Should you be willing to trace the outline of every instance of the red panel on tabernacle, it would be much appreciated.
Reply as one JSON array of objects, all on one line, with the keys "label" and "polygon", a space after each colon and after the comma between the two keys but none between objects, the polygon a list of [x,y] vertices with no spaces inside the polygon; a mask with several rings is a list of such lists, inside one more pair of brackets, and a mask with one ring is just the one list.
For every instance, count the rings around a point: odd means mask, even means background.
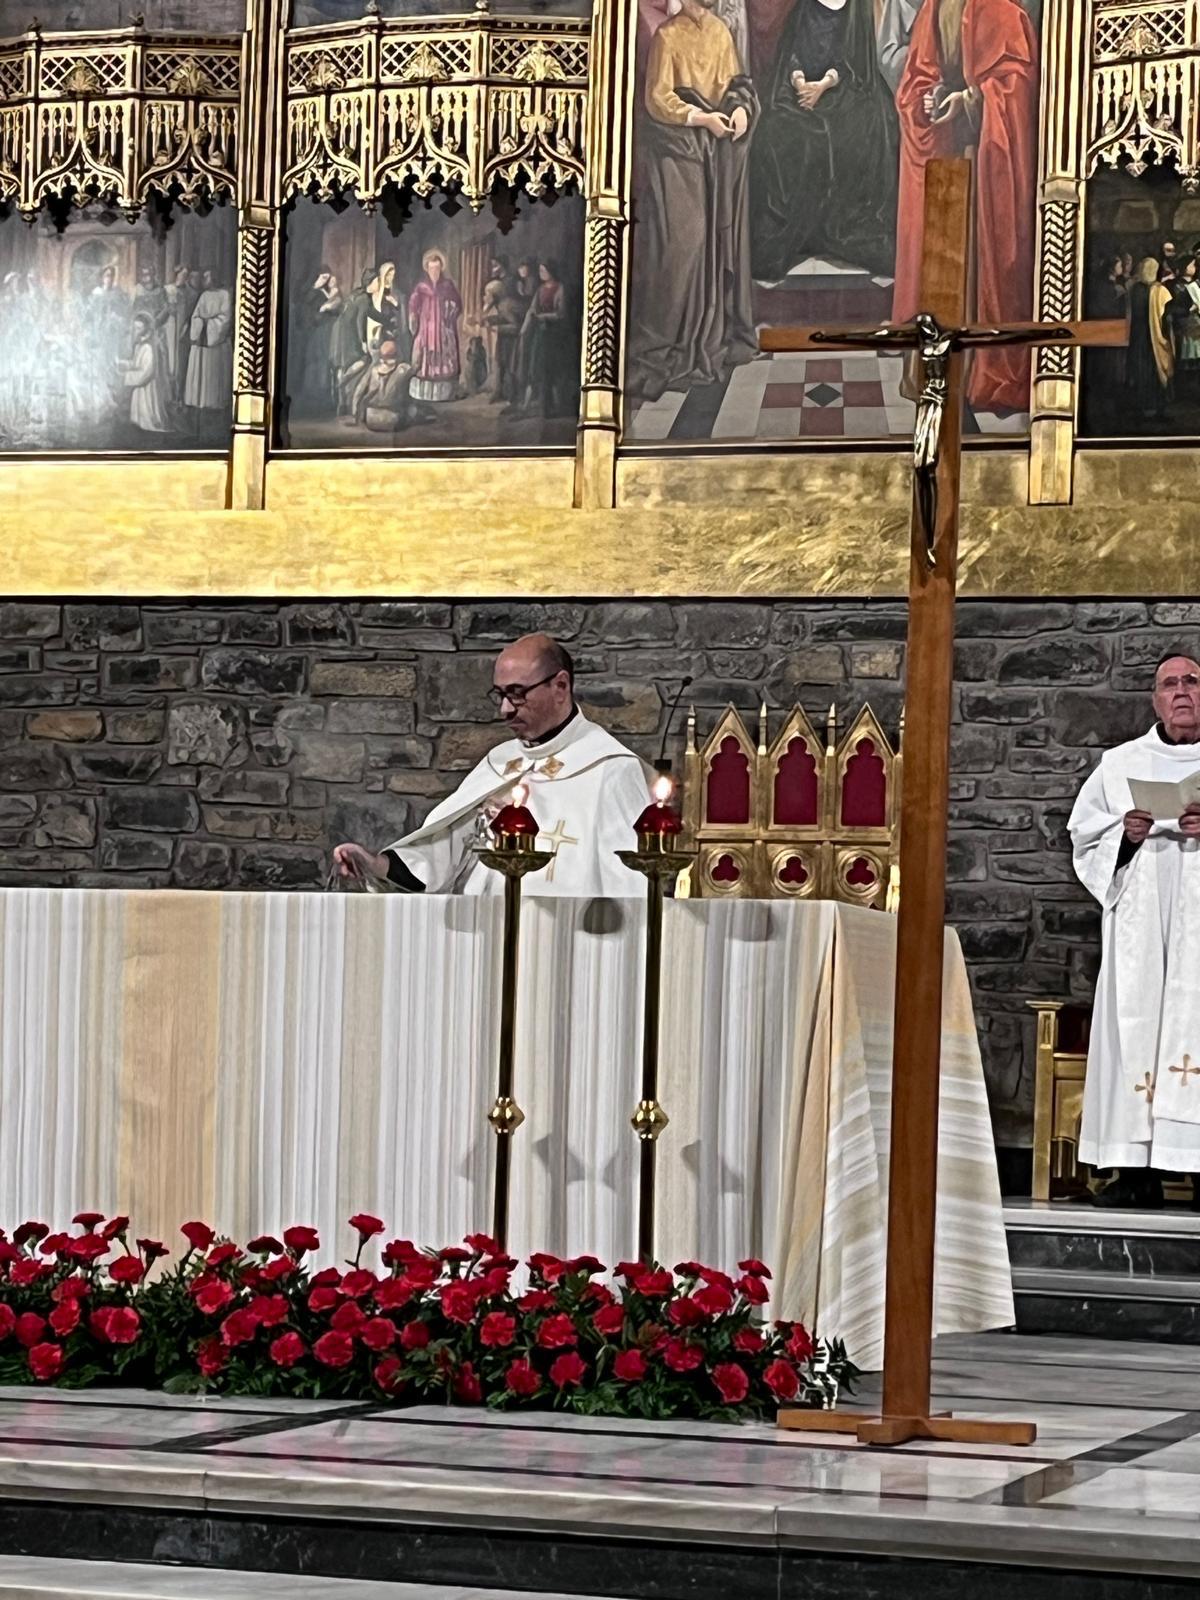
[{"label": "red panel on tabernacle", "polygon": [[855,859],[846,875],[846,880],[848,884],[858,887],[871,885],[877,882],[876,874],[871,865],[865,858],[860,856]]},{"label": "red panel on tabernacle", "polygon": [[722,882],[735,883],[740,879],[741,873],[734,859],[730,854],[726,853],[721,856],[716,865],[712,870],[712,879],[716,882]]},{"label": "red panel on tabernacle", "polygon": [[790,856],[779,874],[779,881],[784,884],[801,886],[808,881],[809,875],[800,856]]},{"label": "red panel on tabernacle", "polygon": [[883,760],[877,753],[873,740],[865,738],[858,742],[845,770],[842,799],[842,825],[856,827],[882,827],[886,825],[886,774]]},{"label": "red panel on tabernacle", "polygon": [[773,819],[775,823],[799,826],[815,825],[818,820],[818,787],[816,761],[803,738],[798,736],[790,741],[786,751],[778,762],[774,783],[774,808]]},{"label": "red panel on tabernacle", "polygon": [[706,819],[708,823],[731,824],[742,824],[750,822],[750,783],[749,760],[736,738],[731,735],[723,739],[719,750],[712,760],[707,781],[707,798]]}]

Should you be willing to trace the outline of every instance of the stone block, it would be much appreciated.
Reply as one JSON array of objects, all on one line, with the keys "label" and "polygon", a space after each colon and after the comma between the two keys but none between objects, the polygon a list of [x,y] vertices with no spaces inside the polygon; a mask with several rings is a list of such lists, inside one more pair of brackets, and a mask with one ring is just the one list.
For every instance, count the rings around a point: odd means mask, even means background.
[{"label": "stone block", "polygon": [[[486,695],[492,686],[494,658],[488,655],[462,654],[442,657],[423,665],[418,701],[421,715],[435,721],[463,721],[484,722],[495,718],[496,712]],[[391,689],[385,684],[377,684],[373,680],[360,690],[349,690],[344,692],[369,694],[406,693],[402,687]],[[405,667],[379,667],[376,672],[412,673],[414,669]]]},{"label": "stone block", "polygon": [[387,779],[385,787],[391,793],[407,798],[440,800],[449,794],[454,786],[453,777],[434,771],[420,771],[406,770],[394,774]]},{"label": "stone block", "polygon": [[327,866],[322,852],[302,849],[288,850],[277,848],[249,848],[241,852],[237,865],[237,882],[247,888],[320,888],[325,880]]},{"label": "stone block", "polygon": [[441,602],[420,602],[395,601],[364,603],[358,617],[362,624],[376,625],[390,629],[447,630],[453,627],[453,609],[450,604]]},{"label": "stone block", "polygon": [[961,601],[956,610],[955,635],[964,638],[978,638],[1030,637],[1036,633],[1070,629],[1074,619],[1074,609],[1070,604],[1038,601],[1002,601]]},{"label": "stone block", "polygon": [[983,841],[973,838],[951,835],[947,844],[947,881],[953,883],[985,881],[988,876],[986,853]]},{"label": "stone block", "polygon": [[220,617],[188,609],[168,612],[146,612],[144,618],[144,633],[146,648],[151,649],[192,644],[210,644],[219,642],[222,636],[222,621]]},{"label": "stone block", "polygon": [[103,719],[97,710],[77,710],[45,711],[31,716],[26,725],[26,732],[29,737],[71,742],[77,742],[98,739],[103,733]]},{"label": "stone block", "polygon": [[1025,955],[1029,934],[1028,927],[1019,924],[981,923],[959,929],[959,936],[964,956],[968,961],[979,962],[1002,961],[1008,963],[1020,962]]},{"label": "stone block", "polygon": [[456,622],[459,633],[465,640],[494,642],[498,647],[511,643],[519,637],[534,633],[545,633],[566,645],[578,635],[588,612],[583,605],[561,602],[550,603],[498,601],[458,607]]},{"label": "stone block", "polygon": [[1027,830],[1033,826],[1033,811],[1030,806],[999,803],[971,802],[954,802],[950,808],[950,824],[957,829],[969,824],[973,828],[1017,830]]},{"label": "stone block", "polygon": [[972,773],[989,772],[995,769],[1002,757],[1004,746],[1003,737],[999,729],[992,727],[964,726],[960,724],[951,728],[951,771],[955,773]]},{"label": "stone block", "polygon": [[354,628],[345,606],[334,604],[312,604],[293,607],[285,614],[284,625],[286,641],[289,645],[320,645],[351,644],[355,642]]},{"label": "stone block", "polygon": [[1035,690],[999,690],[990,688],[971,691],[963,690],[960,695],[961,716],[963,723],[1005,723],[1026,722],[1041,717],[1043,706],[1041,693]]},{"label": "stone block", "polygon": [[15,842],[32,825],[38,810],[38,801],[31,796],[14,794],[0,794],[0,841]]},{"label": "stone block", "polygon": [[140,608],[135,605],[105,604],[66,606],[63,634],[67,647],[76,650],[130,651],[141,650],[143,643],[142,618]]},{"label": "stone block", "polygon": [[955,642],[954,653],[954,676],[956,682],[979,682],[990,681],[994,678],[999,647],[995,642],[987,640],[964,640]]},{"label": "stone block", "polygon": [[365,744],[364,739],[331,735],[313,735],[297,733],[292,736],[293,754],[290,767],[298,776],[338,783],[356,783],[362,780],[365,763]]},{"label": "stone block", "polygon": [[0,606],[0,638],[7,640],[42,640],[54,637],[59,633],[61,622],[61,607],[56,605],[20,602],[2,602]]},{"label": "stone block", "polygon": [[999,774],[985,780],[984,789],[985,795],[991,799],[1018,799],[1037,800],[1074,798],[1081,786],[1081,779],[1073,773],[1057,774]]},{"label": "stone block", "polygon": [[1200,626],[1180,628],[1174,631],[1166,629],[1134,632],[1123,636],[1120,642],[1120,664],[1127,668],[1142,668],[1146,670],[1138,674],[1138,685],[1143,685],[1147,696],[1152,692],[1154,678],[1154,671],[1163,657],[1170,653],[1192,656],[1200,649]]},{"label": "stone block", "polygon": [[1008,764],[1013,774],[1074,774],[1078,785],[1082,785],[1083,777],[1095,763],[1095,759],[1086,749],[1073,749],[1051,745],[1043,747],[1024,748],[1016,745],[1009,753]]},{"label": "stone block", "polygon": [[162,757],[158,750],[147,747],[95,745],[68,751],[68,759],[76,782],[126,784],[145,783],[157,773],[162,763]]},{"label": "stone block", "polygon": [[100,843],[100,865],[103,870],[161,870],[170,866],[173,848],[171,840],[164,836],[128,834],[107,831]]},{"label": "stone block", "polygon": [[104,662],[103,681],[108,688],[153,689],[190,689],[197,684],[198,666],[195,658],[182,656],[146,655],[110,658]]},{"label": "stone block", "polygon": [[[313,663],[309,687],[314,696],[394,697],[411,700],[416,691],[416,670],[412,665],[401,663],[324,661]],[[439,674],[445,670],[440,661],[435,671]],[[490,664],[488,681],[490,685]]]},{"label": "stone block", "polygon": [[104,797],[105,822],[109,827],[134,831],[177,833],[193,833],[199,824],[200,810],[194,795],[185,789],[160,785],[137,790],[112,792]]},{"label": "stone block", "polygon": [[97,652],[80,652],[48,649],[43,651],[43,665],[49,670],[73,673],[95,674],[99,671],[100,658]]},{"label": "stone block", "polygon": [[368,764],[371,769],[382,771],[391,771],[398,768],[408,769],[413,768],[424,769],[430,766],[433,754],[433,740],[413,735],[393,740],[367,740]]},{"label": "stone block", "polygon": [[1038,997],[1067,997],[1070,992],[1070,969],[1060,965],[1025,962],[1017,972],[1007,962],[1003,966],[978,968],[972,977],[975,988],[984,993],[1010,993],[1019,995],[1022,999]]},{"label": "stone block", "polygon": [[74,678],[53,676],[42,674],[0,675],[0,706],[53,706],[69,704],[75,702],[78,692],[77,683]]},{"label": "stone block", "polygon": [[287,765],[293,754],[293,743],[290,735],[272,730],[266,732],[252,733],[249,742],[254,759],[261,765],[267,767],[279,767]]},{"label": "stone block", "polygon": [[1069,856],[1051,854],[1043,849],[1034,852],[1016,853],[997,856],[993,862],[993,875],[1000,879],[1023,882],[1033,884],[1071,881],[1075,877]]},{"label": "stone block", "polygon": [[279,772],[262,772],[239,767],[224,771],[208,771],[200,775],[199,794],[203,800],[227,800],[245,804],[280,806],[286,802],[291,781],[287,773]]},{"label": "stone block", "polygon": [[202,809],[204,828],[206,832],[225,838],[244,840],[266,840],[280,842],[305,842],[323,841],[325,836],[324,818],[317,812],[297,813],[283,810],[227,805],[205,804]]},{"label": "stone block", "polygon": [[975,778],[953,777],[949,780],[948,796],[951,801],[969,801],[975,798],[979,789],[979,780]]},{"label": "stone block", "polygon": [[658,730],[664,707],[656,686],[615,682],[608,684],[589,683],[587,715],[601,726],[614,733],[652,733]]},{"label": "stone block", "polygon": [[415,721],[415,708],[411,699],[395,700],[333,700],[327,707],[326,726],[329,733],[406,734],[413,732]]},{"label": "stone block", "polygon": [[751,603],[714,601],[681,604],[676,613],[681,647],[707,649],[715,647],[734,648],[762,647],[770,639],[771,611],[769,606]]},{"label": "stone block", "polygon": [[303,693],[306,662],[304,657],[296,654],[281,654],[259,650],[222,646],[204,651],[202,659],[201,675],[204,688],[223,692],[245,695],[287,696]]},{"label": "stone block", "polygon": [[378,653],[390,660],[415,660],[420,654],[453,652],[459,650],[459,641],[452,632],[432,630],[412,630],[360,627],[357,631],[358,643],[366,650]]},{"label": "stone block", "polygon": [[45,743],[33,744],[11,744],[0,748],[0,791],[9,790],[20,791],[69,788],[71,782],[69,770],[62,754],[55,746]]},{"label": "stone block", "polygon": [[188,839],[179,846],[171,876],[171,883],[180,888],[213,889],[225,887],[232,880],[232,852],[227,846],[210,842]]},{"label": "stone block", "polygon": [[266,646],[277,646],[281,639],[281,626],[278,617],[238,611],[225,616],[223,620],[223,637],[226,643]]},{"label": "stone block", "polygon": [[907,611],[903,608],[887,609],[848,604],[839,607],[834,611],[825,611],[812,616],[810,632],[813,641],[875,642],[890,641],[904,642],[907,636]]},{"label": "stone block", "polygon": [[793,648],[808,637],[812,619],[800,608],[777,608],[773,612],[770,629],[770,637],[771,643],[788,649]]},{"label": "stone block", "polygon": [[852,678],[881,679],[899,679],[902,675],[905,651],[903,645],[891,643],[887,644],[872,644],[852,645],[850,649],[850,673]]},{"label": "stone block", "polygon": [[19,645],[0,645],[0,673],[20,672],[25,673],[37,672],[42,667],[42,652],[37,646]]},{"label": "stone block", "polygon": [[717,649],[707,652],[707,671],[712,678],[748,682],[758,687],[762,685],[767,668],[767,657],[764,652]]},{"label": "stone block", "polygon": [[403,796],[385,790],[372,794],[337,793],[331,799],[328,814],[328,840],[331,845],[344,841],[356,841],[379,851],[409,831],[415,824],[413,804]]},{"label": "stone block", "polygon": [[667,602],[642,602],[630,601],[599,604],[591,608],[580,637],[583,644],[601,644],[667,643],[675,639],[675,617],[673,607]]},{"label": "stone block", "polygon": [[1101,693],[1079,689],[1065,689],[1051,697],[1049,715],[1052,746],[1108,748],[1145,733],[1153,720],[1148,694],[1132,695]]},{"label": "stone block", "polygon": [[1071,851],[1071,842],[1067,827],[1070,812],[1069,808],[1045,808],[1039,815],[1037,821],[1038,829],[1049,848],[1056,851]]},{"label": "stone block", "polygon": [[1167,628],[1186,628],[1200,630],[1200,603],[1184,601],[1165,601],[1154,605],[1151,611],[1151,618],[1155,625]]},{"label": "stone block", "polygon": [[291,804],[295,809],[324,807],[328,791],[327,785],[321,782],[296,778],[291,781]]},{"label": "stone block", "polygon": [[846,678],[845,662],[842,648],[832,644],[804,644],[775,661],[768,672],[764,686],[767,703],[789,707],[807,698],[805,691],[814,688],[841,684]]},{"label": "stone block", "polygon": [[96,835],[96,802],[87,796],[49,796],[42,806],[35,833],[35,843],[39,845],[63,845],[83,847],[94,845]]},{"label": "stone block", "polygon": [[1038,903],[1038,922],[1043,933],[1052,937],[1075,941],[1098,942],[1100,935],[1101,915],[1099,905],[1089,899],[1086,903],[1074,904]]},{"label": "stone block", "polygon": [[164,711],[149,709],[111,710],[104,715],[108,740],[113,743],[138,744],[157,743],[164,735],[166,718]]},{"label": "stone block", "polygon": [[1118,601],[1101,601],[1097,602],[1080,602],[1075,609],[1075,625],[1086,632],[1105,631],[1122,631],[1145,626],[1149,620],[1147,606],[1140,602]]},{"label": "stone block", "polygon": [[75,887],[85,887],[83,879],[79,876],[94,865],[91,852],[38,846],[33,848],[21,848],[7,847],[0,851],[0,867],[7,871],[24,874],[24,878],[14,878],[12,882],[45,883],[45,874],[60,873],[67,875],[57,881]]},{"label": "stone block", "polygon": [[1002,685],[1015,684],[1074,684],[1103,682],[1110,669],[1110,656],[1107,641],[1073,636],[1041,639],[1009,648],[1002,656],[997,670],[997,682]]},{"label": "stone block", "polygon": [[1009,887],[1003,888],[991,884],[982,889],[952,885],[947,888],[946,909],[948,919],[956,924],[966,923],[997,918],[1005,921],[1030,920],[1033,902],[1028,890]]},{"label": "stone block", "polygon": [[221,766],[230,760],[244,736],[245,720],[242,711],[236,706],[209,701],[174,703],[169,712],[167,727],[168,759],[171,764],[199,764]]}]

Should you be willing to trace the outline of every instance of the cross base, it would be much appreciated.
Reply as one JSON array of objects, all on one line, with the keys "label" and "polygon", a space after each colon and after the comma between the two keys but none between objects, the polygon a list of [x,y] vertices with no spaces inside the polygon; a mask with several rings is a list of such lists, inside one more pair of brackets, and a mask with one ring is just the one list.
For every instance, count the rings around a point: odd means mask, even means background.
[{"label": "cross base", "polygon": [[780,1429],[816,1433],[853,1434],[861,1444],[890,1447],[916,1440],[962,1443],[1028,1446],[1035,1442],[1037,1432],[1035,1424],[1024,1422],[997,1422],[953,1416],[952,1412],[931,1416],[874,1416],[848,1411],[817,1411],[799,1408],[785,1408],[777,1413],[777,1425]]}]

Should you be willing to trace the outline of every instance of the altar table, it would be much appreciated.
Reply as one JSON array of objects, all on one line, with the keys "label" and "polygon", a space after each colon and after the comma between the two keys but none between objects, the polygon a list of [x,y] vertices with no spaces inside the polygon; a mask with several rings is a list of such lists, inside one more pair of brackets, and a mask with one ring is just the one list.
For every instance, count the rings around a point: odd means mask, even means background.
[{"label": "altar table", "polygon": [[[493,1138],[485,1117],[494,1095],[502,902],[497,898],[15,889],[0,891],[0,1227],[34,1216],[60,1226],[83,1208],[131,1214],[136,1232],[179,1245],[178,1225],[200,1217],[241,1240],[300,1221],[320,1228],[323,1262],[348,1255],[352,1212],[375,1212],[394,1234],[439,1246],[491,1225]],[[671,1121],[658,1144],[658,1248],[666,1264],[690,1258],[726,1268],[757,1255],[775,1270],[772,1311],[846,1339],[852,1358],[871,1368],[881,1362],[895,918],[833,903],[675,901],[666,905],[660,1100]],[[643,902],[528,899],[523,914],[515,1096],[527,1116],[513,1142],[510,1250],[592,1253],[613,1264],[635,1250],[638,1143],[628,1121],[639,1096]],[[972,1331],[1013,1323],[1013,1304],[993,1142],[965,969],[956,936],[946,934],[937,1249],[936,1331]]]}]

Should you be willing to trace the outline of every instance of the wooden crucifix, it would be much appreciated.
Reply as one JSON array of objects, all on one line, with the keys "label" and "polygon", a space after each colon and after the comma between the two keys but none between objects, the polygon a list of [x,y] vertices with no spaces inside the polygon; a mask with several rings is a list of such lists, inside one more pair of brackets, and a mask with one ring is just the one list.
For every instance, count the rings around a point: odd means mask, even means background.
[{"label": "wooden crucifix", "polygon": [[882,1415],[781,1411],[779,1425],[805,1431],[854,1432],[863,1444],[895,1445],[914,1439],[1022,1445],[1034,1442],[1035,1425],[930,1415],[949,757],[961,454],[963,351],[997,345],[1123,345],[1128,337],[1125,322],[970,324],[967,311],[971,200],[971,162],[966,159],[932,160],[926,167],[920,314],[911,324],[853,331],[787,328],[763,331],[760,347],[771,352],[850,349],[915,350],[921,358],[921,389],[914,432],[913,488],[905,708],[905,743],[894,1029]]}]

